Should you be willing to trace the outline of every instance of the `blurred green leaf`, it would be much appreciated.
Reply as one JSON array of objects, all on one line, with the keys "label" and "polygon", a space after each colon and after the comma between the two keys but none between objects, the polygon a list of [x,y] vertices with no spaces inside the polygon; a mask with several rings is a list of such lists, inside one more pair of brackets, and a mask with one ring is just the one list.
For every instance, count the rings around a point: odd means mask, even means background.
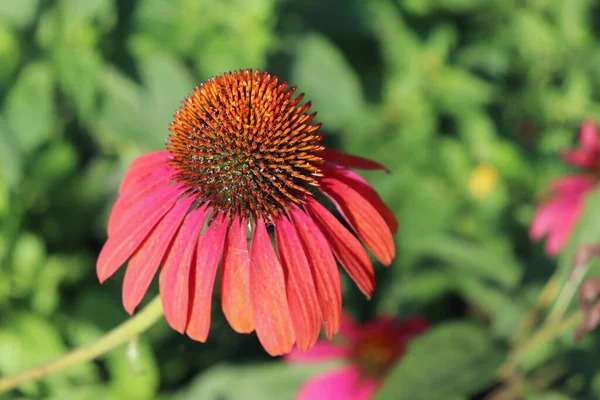
[{"label": "blurred green leaf", "polygon": [[413,340],[407,352],[398,362],[386,378],[384,384],[375,397],[376,400],[387,400],[402,398],[414,400],[449,399],[462,399],[485,388],[494,381],[496,370],[503,358],[502,352],[496,347],[486,331],[474,324],[457,322],[451,322],[433,328],[423,335]]},{"label": "blurred green leaf", "polygon": [[0,85],[3,85],[13,74],[20,62],[21,54],[18,38],[8,27],[0,23]]},{"label": "blurred green leaf", "polygon": [[298,43],[295,53],[295,58],[291,81],[300,88],[300,93],[306,93],[307,98],[312,102],[311,111],[316,111],[325,117],[324,121],[329,129],[340,130],[349,130],[358,123],[365,107],[360,80],[339,49],[322,36],[312,35],[303,39]]},{"label": "blurred green leaf", "polygon": [[49,139],[55,129],[56,115],[54,100],[54,84],[50,68],[46,63],[41,62],[30,64],[22,70],[6,101],[5,110],[8,126],[17,139],[22,149],[27,152],[33,150]]},{"label": "blurred green leaf", "polygon": [[108,365],[111,376],[110,388],[115,398],[125,398],[133,400],[147,400],[154,399],[159,385],[159,368],[151,347],[148,343],[136,340],[134,345],[121,346],[109,355]]},{"label": "blurred green leaf", "polygon": [[192,93],[195,86],[194,80],[181,61],[166,54],[156,55],[139,58],[140,66],[140,72],[145,90],[142,97],[143,111],[142,115],[138,116],[137,120],[142,122],[145,129],[143,136],[135,138],[139,147],[144,150],[155,150],[163,147],[169,132],[168,128],[174,113],[188,94]]},{"label": "blurred green leaf", "polygon": [[24,28],[31,23],[39,6],[40,0],[21,0],[16,2],[8,1],[4,1],[0,2],[0,21],[4,21],[18,28]]},{"label": "blurred green leaf", "polygon": [[475,276],[492,281],[506,287],[514,287],[519,282],[521,275],[521,270],[519,264],[513,259],[511,254],[502,251],[488,246],[480,245],[464,240],[441,236],[437,237],[433,236],[426,239],[413,242],[407,243],[407,247],[414,251],[419,251],[423,253],[437,258],[449,264],[450,266],[462,271],[470,276]]},{"label": "blurred green leaf", "polygon": [[218,400],[270,400],[289,399],[293,398],[302,383],[311,377],[331,368],[336,363],[325,363],[301,365],[292,365],[279,362],[244,365],[219,365],[212,368],[206,373],[202,375],[178,396],[175,400],[191,400],[195,399]]}]

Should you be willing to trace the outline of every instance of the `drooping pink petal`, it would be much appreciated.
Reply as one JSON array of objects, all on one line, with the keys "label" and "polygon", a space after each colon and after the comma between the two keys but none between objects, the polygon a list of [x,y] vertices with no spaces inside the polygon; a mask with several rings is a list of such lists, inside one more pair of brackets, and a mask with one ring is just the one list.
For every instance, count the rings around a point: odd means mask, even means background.
[{"label": "drooping pink petal", "polygon": [[561,205],[557,209],[555,216],[554,225],[548,233],[546,244],[546,253],[551,256],[558,254],[563,247],[568,243],[572,232],[580,215],[583,210],[580,198],[573,197],[569,198],[556,200],[556,203]]},{"label": "drooping pink petal", "polygon": [[568,150],[560,152],[560,156],[564,162],[570,165],[582,168],[589,168],[593,166],[598,156],[593,152],[582,149],[575,149],[573,150]]},{"label": "drooping pink petal", "polygon": [[326,238],[333,252],[344,268],[367,298],[371,298],[375,285],[375,280],[373,268],[370,260],[366,252],[359,241],[328,211],[320,204],[311,197],[305,205],[307,211]]},{"label": "drooping pink petal", "polygon": [[377,162],[369,159],[358,156],[352,155],[342,152],[337,151],[329,148],[325,148],[320,154],[326,161],[330,161],[351,168],[359,169],[364,170],[383,170],[389,173],[389,169]]},{"label": "drooping pink petal", "polygon": [[192,263],[194,263],[198,239],[207,215],[207,209],[205,205],[191,211],[185,218],[166,256],[159,278],[159,288],[165,317],[170,326],[177,331],[183,334],[187,325],[190,308],[190,280],[192,272]]},{"label": "drooping pink petal", "polygon": [[283,272],[272,245],[262,218],[258,218],[256,224],[251,246],[250,257],[251,261],[250,268],[250,294],[253,311],[253,317],[257,335],[265,350],[272,356],[288,353],[295,341],[295,336],[287,300]]},{"label": "drooping pink petal", "polygon": [[127,267],[124,279],[122,290],[123,304],[126,311],[131,315],[134,311],[141,301],[158,269],[161,262],[175,234],[194,200],[192,197],[185,197],[177,202],[173,208],[169,211],[155,227],[132,256]]},{"label": "drooping pink petal", "polygon": [[379,212],[363,197],[351,187],[339,180],[326,176],[321,179],[321,189],[336,205],[342,212],[347,221],[361,239],[381,263],[387,266],[390,266],[395,256],[395,245],[392,234],[387,224]]},{"label": "drooping pink petal", "polygon": [[207,339],[210,327],[211,317],[211,307],[214,283],[218,265],[222,255],[225,238],[227,230],[227,217],[223,215],[219,215],[215,219],[201,236],[197,246],[195,269],[195,286],[193,298],[192,308],[186,332],[190,338],[203,342]]},{"label": "drooping pink petal", "polygon": [[311,272],[304,250],[295,229],[284,215],[274,221],[276,242],[280,260],[284,273],[288,302],[294,328],[297,345],[304,352],[315,344],[319,335],[321,319],[321,313]]},{"label": "drooping pink petal", "polygon": [[340,324],[340,317],[342,310],[341,284],[339,272],[333,255],[325,237],[307,214],[301,209],[294,207],[289,213],[303,246],[312,274],[324,323],[324,328],[327,338],[331,339],[332,336],[338,332]]},{"label": "drooping pink petal", "polygon": [[579,138],[580,143],[582,147],[588,150],[595,151],[600,148],[600,144],[598,134],[598,130],[596,124],[591,120],[586,120],[582,125],[580,129]]},{"label": "drooping pink petal", "polygon": [[172,180],[172,175],[171,168],[167,165],[163,165],[153,170],[141,180],[132,185],[131,190],[120,194],[117,198],[111,210],[108,221],[107,229],[109,237],[119,230],[128,217],[129,212],[141,201],[150,194],[158,189],[169,185]]},{"label": "drooping pink petal", "polygon": [[249,277],[250,275],[250,258],[248,250],[247,233],[245,223],[237,216],[232,222],[226,238],[221,269],[221,296],[222,308],[227,320],[233,329],[239,333],[251,333],[254,329],[254,323],[252,317],[252,307],[250,299]]},{"label": "drooping pink petal", "polygon": [[374,384],[374,380],[366,380],[362,378],[359,369],[354,366],[347,366],[333,371],[326,372],[311,379],[302,386],[296,398],[298,400],[320,400],[324,399],[347,400],[370,400],[377,389],[378,385]]},{"label": "drooping pink petal", "polygon": [[157,190],[145,198],[128,213],[128,216],[122,225],[122,228],[109,237],[102,249],[99,255],[97,262],[96,269],[98,277],[101,283],[113,275],[116,270],[124,263],[138,247],[158,222],[172,207],[181,193],[181,187],[176,185],[171,185]]},{"label": "drooping pink petal", "polygon": [[169,158],[169,153],[167,149],[162,151],[159,151],[147,153],[134,159],[128,168],[119,188],[119,193],[127,191],[130,186],[134,185],[146,176],[144,175],[166,164],[167,159]]},{"label": "drooping pink petal", "polygon": [[535,212],[530,226],[529,233],[530,239],[533,241],[539,241],[549,232],[552,227],[556,217],[556,212],[559,205],[554,200],[540,205]]},{"label": "drooping pink petal", "polygon": [[378,211],[386,222],[389,228],[392,233],[397,233],[398,227],[398,222],[394,214],[368,182],[361,176],[357,173],[347,168],[337,165],[329,163],[326,163],[323,168],[324,173],[342,182],[351,187],[356,191]]},{"label": "drooping pink petal", "polygon": [[307,351],[302,351],[297,347],[295,345],[291,352],[285,356],[286,361],[293,363],[317,363],[331,360],[348,358],[351,354],[351,352],[347,345],[324,341],[319,341],[312,348]]},{"label": "drooping pink petal", "polygon": [[567,176],[551,181],[549,185],[552,192],[553,192],[557,195],[580,195],[585,192],[591,190],[595,184],[594,178],[586,175],[579,174],[577,175],[571,175]]}]

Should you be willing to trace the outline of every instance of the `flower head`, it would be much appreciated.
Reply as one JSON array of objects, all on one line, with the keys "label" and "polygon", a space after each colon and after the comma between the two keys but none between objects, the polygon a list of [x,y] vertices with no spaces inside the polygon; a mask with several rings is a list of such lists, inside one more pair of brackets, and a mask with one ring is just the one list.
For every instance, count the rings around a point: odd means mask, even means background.
[{"label": "flower head", "polygon": [[[220,293],[223,312],[233,329],[241,333],[256,332],[265,349],[273,355],[289,352],[295,342],[304,351],[315,344],[322,324],[328,338],[339,330],[341,307],[340,277],[336,267],[336,258],[367,297],[371,296],[375,283],[371,261],[363,245],[384,265],[389,265],[396,254],[392,234],[398,229],[395,217],[367,181],[350,169],[385,169],[377,162],[324,148],[318,124],[310,124],[316,114],[308,114],[310,102],[300,105],[304,95],[294,97],[295,89],[267,73],[244,70],[217,76],[200,85],[182,103],[171,125],[166,150],[143,155],[133,161],[125,175],[108,221],[108,238],[97,260],[97,274],[102,283],[128,260],[123,286],[123,305],[130,314],[138,306],[156,273],[160,270],[159,287],[166,319],[174,329],[196,340],[205,341],[209,333],[213,285],[220,264]],[[349,230],[314,196],[321,192],[347,223]],[[273,246],[268,228],[276,242]]]},{"label": "flower head", "polygon": [[539,241],[545,236],[547,237],[545,249],[547,254],[551,256],[557,255],[567,243],[580,215],[583,210],[585,195],[595,187],[600,177],[600,142],[596,125],[590,121],[586,121],[582,126],[579,133],[579,146],[573,150],[565,151],[562,155],[563,160],[569,164],[583,169],[582,173],[556,179],[549,184],[549,197],[537,209],[532,220],[529,234],[533,241]]},{"label": "flower head", "polygon": [[304,384],[297,395],[297,400],[335,399],[340,400],[366,400],[372,397],[381,384],[384,377],[390,369],[404,353],[409,340],[425,331],[429,325],[424,319],[419,317],[404,320],[382,317],[376,319],[362,326],[355,324],[349,316],[344,315],[340,334],[342,340],[340,343],[321,341],[312,349],[304,354],[296,350],[287,355],[287,360],[294,363],[315,362],[338,359],[345,360],[345,365],[340,368],[314,377]]}]

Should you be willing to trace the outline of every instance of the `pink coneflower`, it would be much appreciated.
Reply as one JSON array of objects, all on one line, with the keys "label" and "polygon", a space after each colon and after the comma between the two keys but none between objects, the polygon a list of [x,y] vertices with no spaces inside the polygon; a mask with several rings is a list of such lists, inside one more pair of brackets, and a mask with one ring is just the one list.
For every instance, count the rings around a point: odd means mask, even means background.
[{"label": "pink coneflower", "polygon": [[538,207],[532,220],[530,230],[530,236],[533,241],[539,241],[545,236],[547,237],[545,249],[547,254],[551,256],[557,255],[567,243],[579,217],[583,209],[585,196],[597,184],[600,171],[600,143],[596,126],[592,121],[587,121],[580,127],[579,140],[579,146],[572,150],[563,152],[562,158],[566,163],[583,169],[582,173],[556,179],[549,184],[549,198]]},{"label": "pink coneflower", "polygon": [[[166,150],[143,155],[133,161],[124,178],[108,221],[108,238],[97,260],[97,275],[102,283],[129,259],[123,285],[124,308],[132,315],[160,267],[159,287],[166,319],[173,328],[195,340],[206,341],[210,325],[212,292],[219,263],[222,309],[232,328],[241,333],[256,332],[266,351],[272,355],[288,353],[295,342],[303,351],[315,345],[322,322],[328,338],[339,330],[341,307],[340,277],[336,267],[336,258],[367,297],[371,297],[375,283],[371,261],[363,245],[384,265],[390,265],[396,253],[392,234],[398,229],[395,217],[367,181],[350,169],[385,169],[377,162],[323,148],[318,124],[310,124],[316,114],[308,114],[310,102],[300,105],[303,95],[292,98],[296,90],[267,73],[245,70],[217,76],[200,85],[184,100],[171,125]],[[349,230],[314,196],[321,192],[348,224]],[[270,238],[269,226],[274,237],[275,247]]]},{"label": "pink coneflower", "polygon": [[366,400],[371,398],[380,386],[384,377],[389,370],[405,352],[408,341],[426,330],[428,325],[425,319],[418,317],[404,320],[382,317],[376,319],[362,326],[356,325],[350,317],[344,315],[340,333],[342,341],[338,343],[323,341],[318,342],[314,348],[307,352],[293,351],[286,357],[289,362],[295,363],[318,362],[329,360],[345,360],[347,364],[342,367],[316,376],[307,381],[301,388],[297,396],[297,400],[317,400],[324,399],[347,400]]}]

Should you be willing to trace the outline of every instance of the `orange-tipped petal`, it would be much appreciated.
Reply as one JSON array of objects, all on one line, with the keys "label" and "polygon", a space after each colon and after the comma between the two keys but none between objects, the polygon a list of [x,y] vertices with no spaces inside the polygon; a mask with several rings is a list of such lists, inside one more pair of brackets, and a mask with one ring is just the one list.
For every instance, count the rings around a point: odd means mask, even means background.
[{"label": "orange-tipped petal", "polygon": [[363,157],[352,155],[342,152],[337,151],[332,149],[326,148],[320,154],[326,161],[330,161],[351,168],[359,169],[364,170],[383,170],[389,173],[389,169],[377,162]]},{"label": "orange-tipped petal", "polygon": [[126,193],[121,193],[117,198],[111,210],[108,221],[107,232],[109,237],[119,230],[127,219],[130,212],[134,209],[137,204],[150,194],[162,187],[168,186],[172,179],[172,168],[166,165],[162,165],[149,173],[144,180],[132,186],[132,189]]},{"label": "orange-tipped petal", "polygon": [[192,197],[186,197],[177,202],[174,207],[170,210],[156,226],[133,255],[128,264],[125,275],[122,289],[124,309],[130,314],[132,314],[141,301],[158,269],[161,262],[176,232],[194,200]]},{"label": "orange-tipped petal", "polygon": [[307,211],[326,238],[333,252],[344,268],[367,298],[371,298],[375,285],[375,280],[373,268],[369,257],[361,244],[332,214],[316,201],[312,198],[307,201],[305,206]]},{"label": "orange-tipped petal", "polygon": [[227,218],[223,216],[218,216],[210,225],[202,235],[198,243],[195,267],[195,284],[192,307],[190,317],[186,331],[187,335],[191,338],[205,343],[209,333],[211,318],[211,309],[213,289],[218,265],[223,251],[223,247],[227,230]]},{"label": "orange-tipped petal", "polygon": [[145,198],[130,211],[120,230],[108,238],[101,251],[98,258],[96,268],[98,277],[101,283],[113,275],[116,271],[134,252],[158,222],[172,207],[181,193],[181,188],[175,185],[171,185],[157,190]]},{"label": "orange-tipped petal", "polygon": [[392,233],[397,233],[398,229],[398,222],[396,217],[389,207],[385,204],[379,195],[367,181],[357,173],[347,168],[339,166],[332,167],[326,164],[324,168],[325,175],[333,177],[351,187],[356,191],[374,207],[382,216]]},{"label": "orange-tipped petal", "polygon": [[129,190],[130,187],[145,179],[146,175],[150,173],[157,168],[166,164],[166,162],[169,157],[169,152],[166,150],[148,153],[140,156],[133,160],[127,170],[119,188],[119,194]]},{"label": "orange-tipped petal", "polygon": [[226,239],[221,268],[221,296],[222,308],[226,318],[234,330],[239,333],[251,333],[254,329],[254,323],[252,317],[252,308],[250,298],[249,278],[250,274],[250,259],[248,249],[247,235],[246,226],[240,218],[235,218],[232,222]]},{"label": "orange-tipped petal", "polygon": [[321,313],[309,265],[303,248],[295,229],[284,215],[274,221],[277,248],[284,273],[288,300],[298,348],[304,352],[315,344],[319,336],[321,317]]},{"label": "orange-tipped petal", "polygon": [[392,234],[387,224],[379,212],[363,197],[354,189],[341,181],[330,177],[324,177],[321,181],[321,189],[336,205],[340,210],[346,220],[365,244],[383,265],[390,266],[395,256],[395,245]]},{"label": "orange-tipped petal", "polygon": [[272,245],[262,218],[258,218],[252,240],[250,255],[251,260],[250,271],[250,291],[255,327],[258,338],[265,349],[272,356],[280,355],[290,352],[295,340],[294,332],[287,300],[283,272]]},{"label": "orange-tipped petal", "polygon": [[318,228],[304,211],[296,207],[290,212],[290,216],[299,236],[311,269],[324,323],[324,328],[327,338],[331,339],[339,330],[342,307],[341,285],[339,272],[334,258],[326,239]]},{"label": "orange-tipped petal", "polygon": [[167,321],[172,328],[183,334],[187,325],[190,308],[189,300],[190,296],[190,279],[192,263],[194,262],[199,235],[207,215],[207,208],[203,206],[191,211],[184,220],[168,252],[159,277],[159,286],[164,314]]}]

